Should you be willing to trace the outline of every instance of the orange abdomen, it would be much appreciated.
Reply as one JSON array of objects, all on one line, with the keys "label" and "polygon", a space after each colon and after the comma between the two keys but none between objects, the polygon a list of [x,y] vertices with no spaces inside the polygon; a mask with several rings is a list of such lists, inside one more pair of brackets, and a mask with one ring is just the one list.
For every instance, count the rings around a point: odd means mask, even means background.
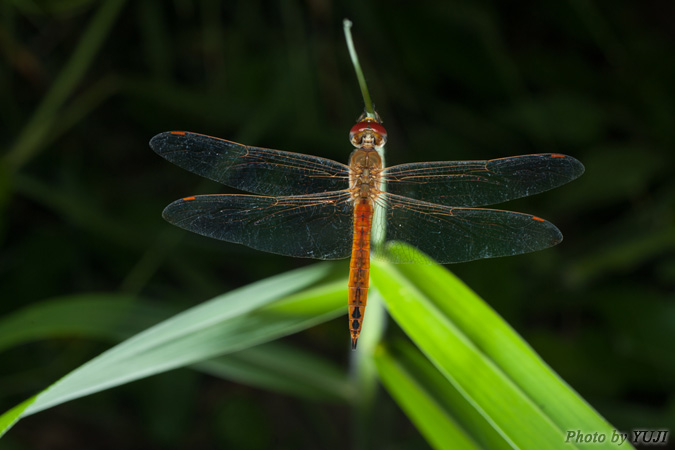
[{"label": "orange abdomen", "polygon": [[352,252],[350,266],[348,308],[352,349],[355,349],[360,334],[367,301],[369,282],[370,258],[370,241],[373,212],[373,205],[371,200],[366,198],[359,198],[355,200],[354,215],[354,229]]}]

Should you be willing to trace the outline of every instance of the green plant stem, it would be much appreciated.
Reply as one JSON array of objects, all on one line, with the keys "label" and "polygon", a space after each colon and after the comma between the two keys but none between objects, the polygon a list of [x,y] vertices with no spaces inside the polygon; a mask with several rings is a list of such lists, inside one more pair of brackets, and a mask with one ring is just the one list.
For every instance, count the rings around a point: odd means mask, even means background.
[{"label": "green plant stem", "polygon": [[365,111],[369,117],[375,117],[375,113],[366,82],[365,78],[363,74],[353,42],[351,31],[352,22],[346,18],[343,22],[343,27],[347,44],[354,69],[358,80],[365,106]]}]

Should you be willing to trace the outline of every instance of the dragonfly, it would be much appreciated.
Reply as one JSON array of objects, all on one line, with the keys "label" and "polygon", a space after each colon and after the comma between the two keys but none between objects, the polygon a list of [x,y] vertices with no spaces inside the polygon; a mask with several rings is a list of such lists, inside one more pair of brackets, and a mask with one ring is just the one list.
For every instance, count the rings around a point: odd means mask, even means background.
[{"label": "dragonfly", "polygon": [[364,113],[350,130],[349,139],[354,148],[347,165],[321,157],[245,145],[192,132],[174,131],[160,133],[151,139],[150,147],[162,157],[188,171],[251,194],[219,194],[190,196],[174,201],[163,210],[163,217],[172,224],[203,236],[244,245],[262,251],[293,257],[333,260],[351,257],[348,287],[348,315],[352,349],[356,348],[362,327],[369,287],[370,256],[374,255],[393,263],[429,263],[414,251],[387,251],[394,242],[416,248],[441,264],[521,254],[551,247],[562,241],[562,234],[552,223],[533,215],[481,207],[543,192],[571,181],[583,174],[584,166],[573,157],[554,153],[534,154],[488,160],[411,163],[384,167],[379,152],[387,141],[387,133],[379,116]]}]

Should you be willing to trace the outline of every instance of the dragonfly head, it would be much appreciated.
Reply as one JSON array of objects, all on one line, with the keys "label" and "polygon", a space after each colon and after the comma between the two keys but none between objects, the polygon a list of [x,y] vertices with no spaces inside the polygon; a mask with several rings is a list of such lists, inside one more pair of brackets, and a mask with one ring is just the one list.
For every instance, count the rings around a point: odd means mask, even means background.
[{"label": "dragonfly head", "polygon": [[373,148],[378,149],[385,145],[387,138],[387,132],[378,119],[373,117],[363,117],[351,128],[349,137],[351,144],[358,148]]}]

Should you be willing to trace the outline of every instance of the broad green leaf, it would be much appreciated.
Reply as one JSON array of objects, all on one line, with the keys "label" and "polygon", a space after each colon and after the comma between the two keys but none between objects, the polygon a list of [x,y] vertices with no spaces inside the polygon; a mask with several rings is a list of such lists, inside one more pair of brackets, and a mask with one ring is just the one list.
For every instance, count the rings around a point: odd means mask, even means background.
[{"label": "broad green leaf", "polygon": [[[574,444],[565,442],[567,430],[596,431],[610,437],[614,429],[551,370],[521,338],[487,305],[468,288],[444,268],[429,261],[430,265],[402,265],[395,267],[381,261],[373,261],[372,274],[373,283],[382,294],[391,315],[453,387],[465,397],[493,426],[506,440],[523,449],[574,448]],[[596,444],[601,448],[611,448],[610,442]]]},{"label": "broad green leaf", "polygon": [[[409,343],[398,341],[381,349],[375,356],[381,378],[387,389],[397,400],[428,441],[436,448],[447,448],[449,443],[452,448],[458,448],[460,442],[464,442],[464,446],[497,449],[511,449],[514,445],[505,439],[462,393],[457,390],[431,363],[423,354]],[[438,428],[429,427],[427,415],[438,410],[446,425]],[[386,361],[388,365],[395,365],[399,371],[399,376],[407,377],[408,381],[392,380],[392,375],[381,362]],[[458,435],[451,438],[445,437],[446,427]],[[418,402],[411,402],[407,399],[422,396],[428,400]],[[424,404],[428,402],[433,402],[433,411]]]},{"label": "broad green leaf", "polygon": [[381,347],[376,352],[374,356],[380,379],[386,388],[417,427],[429,443],[436,449],[477,449],[481,448],[434,396],[425,383],[411,371],[409,364],[391,354],[387,348]]},{"label": "broad green leaf", "polygon": [[263,387],[275,391],[317,400],[349,401],[353,398],[354,393],[345,371],[341,371],[338,367],[316,358],[315,356],[289,346],[274,342],[261,345],[238,352],[196,363],[193,367],[203,372],[245,384]]}]

